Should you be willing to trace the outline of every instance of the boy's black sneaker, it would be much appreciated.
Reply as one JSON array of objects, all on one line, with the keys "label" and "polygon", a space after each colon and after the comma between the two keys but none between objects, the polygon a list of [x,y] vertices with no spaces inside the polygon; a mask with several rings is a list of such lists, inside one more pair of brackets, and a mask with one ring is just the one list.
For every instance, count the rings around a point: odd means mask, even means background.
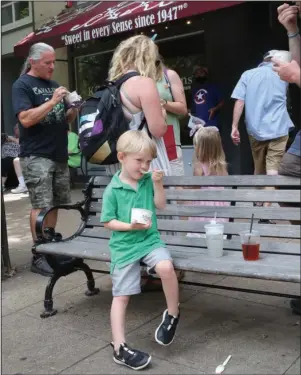
[{"label": "boy's black sneaker", "polygon": [[148,354],[138,350],[133,349],[129,347],[124,343],[125,344],[121,344],[119,349],[119,353],[117,353],[114,349],[113,356],[113,360],[118,364],[126,366],[134,370],[140,370],[148,366],[151,361],[151,356]]},{"label": "boy's black sneaker", "polygon": [[172,316],[168,314],[168,310],[165,310],[163,314],[162,322],[161,323],[158,327],[155,332],[155,341],[161,345],[167,346],[169,345],[173,342],[175,335],[176,330],[179,320],[180,316],[180,312],[177,317]]}]

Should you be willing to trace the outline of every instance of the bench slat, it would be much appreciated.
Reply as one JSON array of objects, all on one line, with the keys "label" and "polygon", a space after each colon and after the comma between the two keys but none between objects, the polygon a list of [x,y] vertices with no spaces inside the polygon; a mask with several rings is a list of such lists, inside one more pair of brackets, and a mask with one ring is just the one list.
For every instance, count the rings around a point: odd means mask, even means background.
[{"label": "bench slat", "polygon": [[[254,219],[260,219],[283,220],[287,221],[290,220],[300,220],[300,208],[286,207],[253,207],[231,206],[227,207],[217,206],[201,206],[193,207],[184,205],[171,204],[167,204],[165,210],[157,210],[157,215],[166,216],[176,216],[209,217],[213,217],[215,212],[217,213],[217,217],[222,218],[232,218],[249,219],[254,213]],[[102,209],[102,202],[92,202],[90,206],[90,212],[100,214]]]},{"label": "bench slat", "polygon": [[[260,224],[254,223],[253,228],[259,231],[262,236],[266,236],[282,238],[300,238],[300,226],[298,225],[265,224]],[[203,233],[205,232],[204,226],[209,223],[204,222],[185,220],[176,220],[158,219],[158,229],[162,231],[184,232]],[[238,234],[243,231],[249,229],[250,225],[249,223],[240,223],[238,222],[230,223],[226,222],[228,223],[224,223],[224,234]],[[88,216],[87,226],[103,227],[103,223],[101,223],[99,215],[95,216]]]},{"label": "bench slat", "polygon": [[[300,243],[286,242],[280,241],[264,238],[262,238],[261,241],[260,251],[270,253],[288,254],[298,256],[300,256]],[[161,237],[164,242],[168,245],[172,245],[184,247],[188,249],[191,248],[199,249],[200,248],[206,248],[206,240],[203,238],[190,238],[183,236],[162,235]],[[92,229],[85,229],[82,234],[82,235],[74,239],[74,241],[101,243],[98,241],[106,241],[111,237],[111,232],[103,228],[96,228]],[[224,240],[224,249],[236,251],[242,251],[240,239],[235,237],[230,240]]]},{"label": "bench slat", "polygon": [[[249,187],[255,186],[259,187],[268,186],[293,186],[300,187],[301,180],[298,178],[283,176],[266,176],[260,175],[256,176],[250,175],[232,175],[228,176],[205,176],[199,177],[195,176],[191,177],[173,177],[169,176],[164,178],[164,186],[192,186],[196,185],[201,186],[240,186]],[[111,177],[101,176],[97,176],[94,181],[94,185],[99,186],[105,186],[111,181]]]},{"label": "bench slat", "polygon": [[[169,189],[165,191],[167,199],[171,200],[186,201],[184,200],[195,201],[225,201],[248,202],[252,202],[256,201],[261,202],[294,202],[300,203],[300,193],[290,190],[268,190],[234,189],[212,190],[202,189],[194,190],[190,189],[172,190]],[[92,192],[92,197],[98,199],[102,198],[104,190],[103,188],[95,188]]]},{"label": "bench slat", "polygon": [[[200,249],[199,254],[189,253],[186,248],[172,247],[171,245],[170,249],[174,262],[175,268],[189,271],[228,275],[233,276],[239,276],[252,278],[292,282],[300,283],[300,263],[295,261],[295,257],[291,255],[265,254],[261,254],[260,260],[252,262],[247,262],[243,260],[241,253],[232,251],[226,251],[224,256],[220,258],[211,258],[206,254],[204,249]],[[109,261],[110,257],[109,253],[108,242],[100,248],[100,244],[95,243],[79,242],[70,241],[68,242],[42,244],[37,247],[37,251],[43,253],[63,255],[102,261]]]}]

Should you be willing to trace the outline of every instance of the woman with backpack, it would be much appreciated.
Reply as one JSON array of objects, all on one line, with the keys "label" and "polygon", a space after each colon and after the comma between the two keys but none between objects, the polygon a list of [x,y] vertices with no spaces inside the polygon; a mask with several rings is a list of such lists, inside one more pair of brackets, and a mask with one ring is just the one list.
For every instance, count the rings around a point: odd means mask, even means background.
[{"label": "woman with backpack", "polygon": [[[154,159],[151,165],[151,169],[158,169],[163,171],[165,175],[171,175],[170,165],[163,137],[167,130],[166,115],[166,111],[161,105],[159,94],[156,86],[157,70],[157,66],[160,62],[158,48],[152,39],[143,35],[139,35],[128,38],[121,43],[116,49],[112,58],[109,71],[109,81],[117,81],[127,74],[135,71],[139,74],[126,80],[120,87],[120,94],[124,113],[129,122],[129,128],[136,131],[146,119],[146,124],[141,131],[148,131],[156,144],[158,152],[158,157]],[[114,175],[120,168],[119,164],[115,164],[106,166],[106,171],[109,176]]]},{"label": "woman with backpack", "polygon": [[161,56],[161,58],[157,64],[157,76],[156,81],[157,87],[161,101],[162,108],[165,108],[167,114],[166,119],[168,126],[168,130],[164,138],[171,167],[171,176],[180,176],[184,175],[184,169],[181,146],[180,133],[180,126],[179,117],[187,115],[187,107],[183,84],[177,72],[166,67]]}]

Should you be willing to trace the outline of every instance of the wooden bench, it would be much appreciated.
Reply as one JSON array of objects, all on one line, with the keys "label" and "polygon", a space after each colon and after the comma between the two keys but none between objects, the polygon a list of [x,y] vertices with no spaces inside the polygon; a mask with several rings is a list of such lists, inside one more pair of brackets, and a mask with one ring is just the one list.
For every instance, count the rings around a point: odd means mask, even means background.
[{"label": "wooden bench", "polygon": [[[164,233],[162,236],[171,252],[176,269],[195,272],[298,283],[300,282],[300,226],[290,224],[289,220],[300,221],[300,179],[281,176],[228,176],[224,177],[166,177],[164,182],[168,203],[164,211],[158,211],[158,229]],[[36,229],[41,244],[36,247],[37,252],[45,254],[54,271],[46,288],[44,304],[45,310],[40,317],[49,317],[57,312],[53,307],[52,293],[55,283],[61,276],[65,276],[77,270],[85,271],[88,281],[87,295],[96,295],[99,291],[95,286],[93,272],[109,273],[108,271],[92,270],[84,263],[84,259],[110,262],[108,242],[111,233],[104,228],[100,220],[103,191],[111,179],[107,177],[92,177],[86,189],[84,201],[71,206],[59,206],[60,209],[79,210],[81,217],[81,225],[74,235],[60,242],[47,242],[42,232],[43,223],[47,214],[54,208],[43,211],[38,217]],[[207,255],[206,242],[205,238],[194,238],[186,237],[187,232],[203,233],[206,222],[188,221],[187,216],[212,217],[216,211],[218,217],[229,219],[224,224],[224,230],[228,237],[224,241],[224,256],[220,258],[212,258]],[[256,261],[243,261],[239,232],[249,229],[251,215],[254,214],[254,229],[258,229],[261,235],[260,259]],[[254,290],[183,281],[182,283],[225,289],[293,298],[298,296]],[[185,205],[185,201],[199,201],[230,201],[230,207],[205,206],[196,207]],[[254,202],[273,202],[272,207],[252,207]],[[258,219],[275,219],[277,224],[258,224]],[[299,208],[291,207],[279,207],[278,202],[299,204]],[[211,190],[199,189],[204,186],[223,186],[224,190]],[[261,187],[276,187],[275,190],[257,189]],[[180,189],[170,187],[186,187]],[[59,254],[58,258],[52,257]]]}]

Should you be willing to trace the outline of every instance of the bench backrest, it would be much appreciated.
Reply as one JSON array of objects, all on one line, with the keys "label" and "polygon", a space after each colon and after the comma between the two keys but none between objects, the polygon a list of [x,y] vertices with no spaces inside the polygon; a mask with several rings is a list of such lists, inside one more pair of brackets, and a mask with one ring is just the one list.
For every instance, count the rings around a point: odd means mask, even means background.
[{"label": "bench backrest", "polygon": [[[224,232],[229,236],[225,246],[231,248],[240,248],[238,233],[250,227],[250,218],[254,213],[254,229],[258,229],[263,239],[263,249],[271,252],[300,253],[300,245],[296,239],[300,239],[300,225],[290,225],[289,220],[300,220],[300,179],[281,176],[243,176],[177,177],[165,177],[164,182],[168,204],[164,210],[157,211],[158,218],[158,227],[170,244],[190,246],[205,246],[204,239],[186,237],[186,233],[204,233],[204,227],[217,212],[217,218],[224,218]],[[110,233],[104,229],[100,219],[103,191],[110,181],[111,177],[93,177],[91,189],[92,197],[89,209],[89,216],[84,234],[109,239]],[[267,208],[263,207],[253,207],[253,202],[271,202],[272,206]],[[276,220],[276,224],[258,224],[258,219],[267,219]],[[295,207],[279,207],[278,202],[299,204],[299,208]],[[229,202],[227,206],[218,206],[211,204],[216,201],[223,202]],[[207,186],[225,187],[221,190],[207,190]],[[188,217],[201,218],[208,218],[204,221],[188,220]],[[193,206],[194,201],[208,202],[201,206]],[[273,190],[259,189],[263,187],[274,187],[277,188]],[[278,244],[278,239],[284,239]],[[289,239],[295,239],[294,243]],[[166,234],[173,234],[167,237]]]}]

